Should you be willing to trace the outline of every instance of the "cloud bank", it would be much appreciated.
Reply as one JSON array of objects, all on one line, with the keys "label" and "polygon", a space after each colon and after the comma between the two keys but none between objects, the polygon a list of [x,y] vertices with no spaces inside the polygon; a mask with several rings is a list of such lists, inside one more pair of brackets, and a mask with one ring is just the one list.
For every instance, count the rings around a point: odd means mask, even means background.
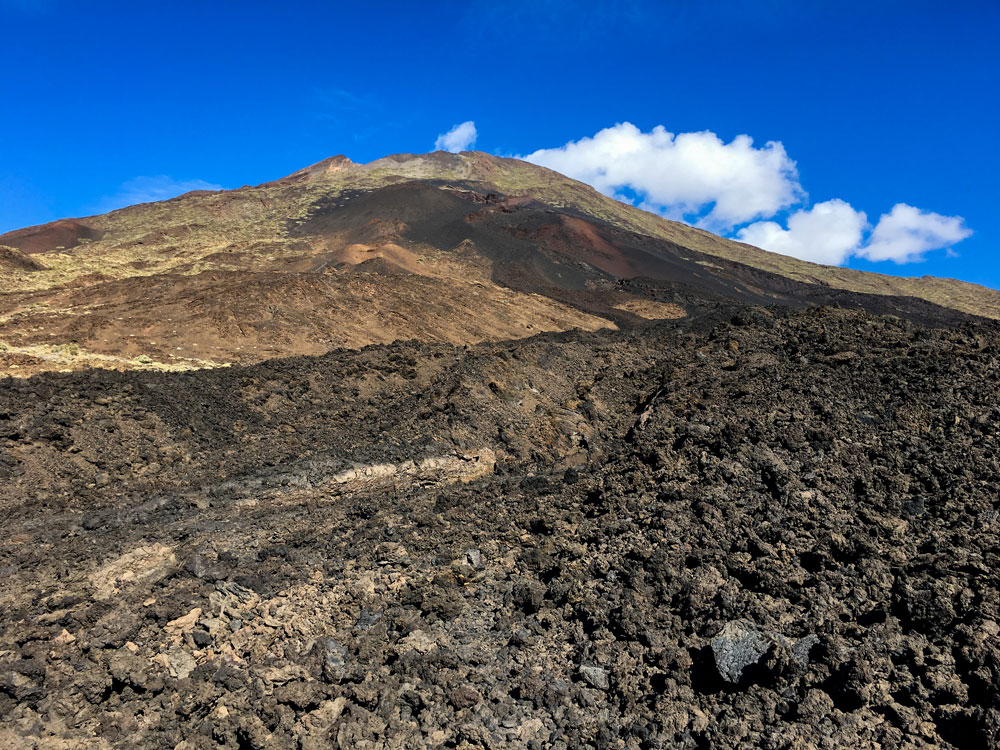
[{"label": "cloud bank", "polygon": [[873,261],[892,261],[899,264],[921,261],[927,252],[949,247],[973,234],[959,217],[949,217],[921,210],[903,203],[896,204],[888,214],[883,214],[872,230],[864,212],[854,210],[847,202],[835,199],[818,204],[807,210],[799,210],[789,216],[786,229],[773,221],[757,222],[741,229],[735,236],[742,241],[775,252],[819,263],[841,265],[853,256]]},{"label": "cloud bank", "polygon": [[[751,137],[742,134],[727,143],[710,131],[674,134],[659,125],[647,133],[627,121],[560,147],[539,150],[520,158],[555,170],[589,184],[604,193],[672,219],[684,220],[774,252],[815,262],[836,265],[845,264],[850,257],[905,263],[921,261],[927,252],[948,248],[971,235],[961,217],[948,217],[899,202],[871,228],[866,215],[841,199],[826,200],[807,208],[794,208],[803,205],[808,197],[799,182],[797,168],[780,141],[770,141],[756,148]],[[783,227],[775,216],[790,210]]]},{"label": "cloud bank", "polygon": [[454,153],[466,150],[475,143],[477,136],[477,131],[473,121],[466,121],[455,126],[446,133],[439,135],[435,142],[434,150],[442,150]]},{"label": "cloud bank", "polygon": [[798,182],[795,162],[790,159],[781,143],[772,141],[756,149],[750,136],[742,135],[727,144],[711,131],[673,134],[660,125],[646,134],[630,123],[626,122],[558,148],[539,150],[522,158],[588,183],[606,194],[621,197],[626,190],[639,195],[642,207],[675,218],[696,216],[700,225],[722,231],[757,218],[768,217],[802,199],[804,195]]},{"label": "cloud bank", "polygon": [[100,200],[100,211],[105,212],[136,204],[166,200],[194,190],[222,190],[222,186],[197,179],[193,180],[178,180],[161,174],[160,176],[140,176],[124,182],[115,194]]}]

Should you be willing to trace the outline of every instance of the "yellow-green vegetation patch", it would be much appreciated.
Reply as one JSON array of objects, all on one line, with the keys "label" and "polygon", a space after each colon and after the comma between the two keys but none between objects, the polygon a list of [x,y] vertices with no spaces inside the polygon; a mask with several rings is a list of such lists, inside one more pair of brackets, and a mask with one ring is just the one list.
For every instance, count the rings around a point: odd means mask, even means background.
[{"label": "yellow-green vegetation patch", "polygon": [[56,344],[52,345],[42,344],[19,346],[0,341],[0,374],[17,375],[18,365],[6,365],[3,358],[17,355],[56,365],[65,365],[60,368],[51,368],[66,371],[92,368],[122,370],[145,370],[173,372],[230,367],[231,363],[180,357],[174,357],[171,361],[165,362],[158,361],[147,355],[140,355],[131,359],[119,356],[103,354],[86,350],[75,343]]}]

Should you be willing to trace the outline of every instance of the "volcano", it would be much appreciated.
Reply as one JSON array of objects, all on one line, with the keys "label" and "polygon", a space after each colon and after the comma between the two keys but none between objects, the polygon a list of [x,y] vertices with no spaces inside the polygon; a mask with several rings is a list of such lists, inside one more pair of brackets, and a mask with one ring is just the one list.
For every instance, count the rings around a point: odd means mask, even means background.
[{"label": "volcano", "polygon": [[552,171],[521,161],[474,152],[437,154],[393,156],[362,165],[337,156],[270,183],[229,191],[191,193],[165,202],[133,206],[101,216],[59,221],[2,235],[0,243],[22,260],[0,262],[0,343],[0,371],[15,375],[86,368],[187,370],[406,340],[461,344],[514,339],[544,331],[614,329],[656,319],[686,316],[720,303],[791,306],[836,305],[937,325],[975,317],[1000,318],[1000,292],[957,281],[898,278],[817,265],[766,252],[643,212]]},{"label": "volcano", "polygon": [[362,165],[338,156],[261,186],[191,195],[0,235],[0,571],[0,748],[622,748],[979,748],[1000,746],[1000,292],[954,280],[897,278],[804,263],[653,216],[551,171],[519,161],[472,153],[392,156]]}]

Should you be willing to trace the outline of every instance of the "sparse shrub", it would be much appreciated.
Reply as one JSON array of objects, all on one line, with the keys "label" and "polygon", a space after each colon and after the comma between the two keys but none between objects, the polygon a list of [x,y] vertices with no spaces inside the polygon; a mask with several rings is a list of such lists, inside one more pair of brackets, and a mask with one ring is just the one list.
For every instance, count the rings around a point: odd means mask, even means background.
[{"label": "sparse shrub", "polygon": [[153,362],[152,358],[147,355],[143,354],[135,357],[133,361],[139,364],[150,364]]}]

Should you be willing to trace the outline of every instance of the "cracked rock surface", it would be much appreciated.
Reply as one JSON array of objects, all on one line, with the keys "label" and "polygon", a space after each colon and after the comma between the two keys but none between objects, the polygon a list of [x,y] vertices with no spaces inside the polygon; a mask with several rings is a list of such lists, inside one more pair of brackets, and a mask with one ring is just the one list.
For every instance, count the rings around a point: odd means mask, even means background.
[{"label": "cracked rock surface", "polygon": [[472,347],[401,343],[229,369],[175,374],[85,372],[0,382],[0,573],[0,747],[6,748],[780,748],[982,748],[1000,745],[1000,622],[997,556],[1000,551],[1000,336],[994,323],[939,330],[857,312],[720,307],[697,317],[623,331],[554,334]]}]

